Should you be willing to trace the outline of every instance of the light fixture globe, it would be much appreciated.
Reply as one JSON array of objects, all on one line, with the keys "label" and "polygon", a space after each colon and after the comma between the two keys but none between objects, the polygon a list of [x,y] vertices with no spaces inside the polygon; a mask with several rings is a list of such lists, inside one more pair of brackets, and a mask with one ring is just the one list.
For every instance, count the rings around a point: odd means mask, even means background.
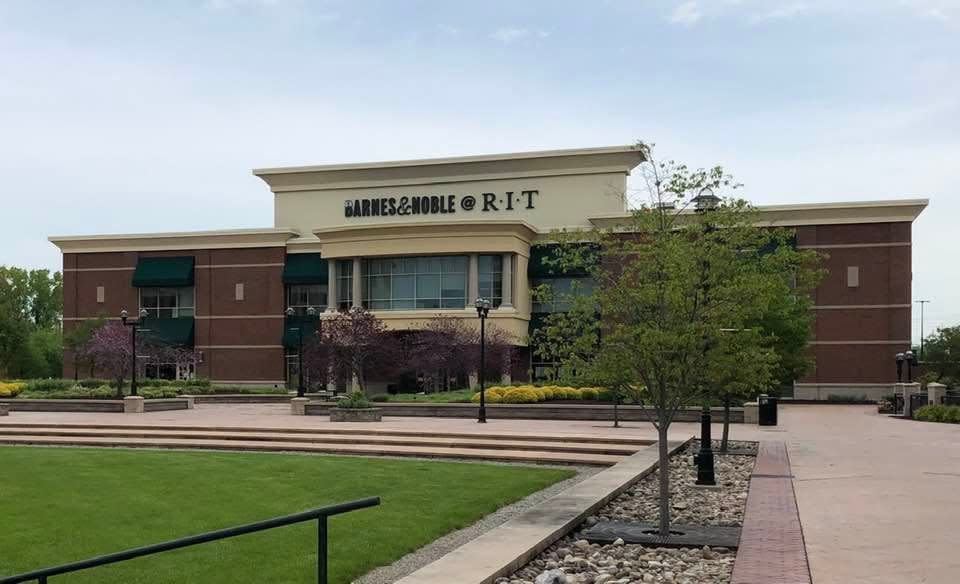
[{"label": "light fixture globe", "polygon": [[904,361],[906,357],[905,353],[901,352],[899,352],[895,355],[895,359],[900,362]]},{"label": "light fixture globe", "polygon": [[315,316],[316,314],[316,309],[313,307],[308,307],[306,311],[306,314],[311,317]]},{"label": "light fixture globe", "polygon": [[291,317],[295,316],[295,311],[293,307],[288,307],[285,312],[286,316]]},{"label": "light fixture globe", "polygon": [[698,213],[715,209],[721,201],[720,197],[714,195],[712,189],[705,187],[692,200]]},{"label": "light fixture globe", "polygon": [[475,302],[475,306],[478,310],[483,308],[483,304],[484,300],[482,297],[478,297]]},{"label": "light fixture globe", "polygon": [[148,312],[145,308],[141,308],[139,312],[139,317],[142,319],[146,319],[148,316]]},{"label": "light fixture globe", "polygon": [[120,313],[120,318],[125,322],[128,317],[128,313],[126,309],[122,309]]}]

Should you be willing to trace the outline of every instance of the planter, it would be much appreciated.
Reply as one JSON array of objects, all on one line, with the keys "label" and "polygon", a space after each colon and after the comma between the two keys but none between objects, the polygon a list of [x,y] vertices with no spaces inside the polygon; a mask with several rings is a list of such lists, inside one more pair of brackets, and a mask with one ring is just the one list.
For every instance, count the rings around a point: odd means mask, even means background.
[{"label": "planter", "polygon": [[330,409],[330,422],[380,422],[382,417],[382,410],[377,408],[351,409],[334,407]]}]

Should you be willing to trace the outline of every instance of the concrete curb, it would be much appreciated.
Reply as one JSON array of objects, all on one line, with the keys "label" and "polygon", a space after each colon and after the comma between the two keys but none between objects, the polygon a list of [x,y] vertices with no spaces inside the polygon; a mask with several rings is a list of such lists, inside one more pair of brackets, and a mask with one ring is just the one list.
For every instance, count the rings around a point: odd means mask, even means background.
[{"label": "concrete curb", "polygon": [[[643,449],[606,470],[602,471],[532,508],[400,580],[395,584],[488,584],[517,570],[542,551],[572,531],[594,512],[654,470],[658,462],[657,443]],[[671,454],[687,445],[688,441],[670,441],[669,448]]]}]

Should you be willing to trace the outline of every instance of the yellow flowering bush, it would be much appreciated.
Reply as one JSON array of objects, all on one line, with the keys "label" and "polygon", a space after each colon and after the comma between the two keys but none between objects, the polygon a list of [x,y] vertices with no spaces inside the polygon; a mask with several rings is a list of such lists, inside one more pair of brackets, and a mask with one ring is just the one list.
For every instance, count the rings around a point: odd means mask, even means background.
[{"label": "yellow flowering bush", "polygon": [[[598,388],[579,388],[551,385],[539,387],[527,384],[518,386],[494,386],[485,390],[485,400],[489,403],[534,403],[557,400],[599,400],[601,390]],[[477,391],[470,400],[474,403],[478,403],[481,395]]]},{"label": "yellow flowering bush", "polygon": [[24,388],[26,384],[21,382],[0,382],[0,398],[9,398],[16,397]]}]

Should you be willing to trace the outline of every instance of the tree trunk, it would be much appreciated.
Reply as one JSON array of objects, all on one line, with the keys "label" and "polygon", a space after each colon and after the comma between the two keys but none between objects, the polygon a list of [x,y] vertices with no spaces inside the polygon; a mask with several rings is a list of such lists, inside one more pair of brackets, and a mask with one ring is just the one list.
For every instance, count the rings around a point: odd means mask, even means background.
[{"label": "tree trunk", "polygon": [[660,506],[659,513],[659,534],[663,537],[669,536],[670,516],[669,456],[668,452],[667,435],[668,427],[661,423],[658,433],[659,459],[659,502]]},{"label": "tree trunk", "polygon": [[724,413],[723,420],[722,437],[720,449],[720,453],[726,453],[728,449],[730,418],[731,406],[729,398],[724,398]]},{"label": "tree trunk", "polygon": [[618,409],[619,399],[619,391],[614,390],[613,398],[614,402],[613,406],[614,422],[614,427],[619,429],[619,413]]}]

